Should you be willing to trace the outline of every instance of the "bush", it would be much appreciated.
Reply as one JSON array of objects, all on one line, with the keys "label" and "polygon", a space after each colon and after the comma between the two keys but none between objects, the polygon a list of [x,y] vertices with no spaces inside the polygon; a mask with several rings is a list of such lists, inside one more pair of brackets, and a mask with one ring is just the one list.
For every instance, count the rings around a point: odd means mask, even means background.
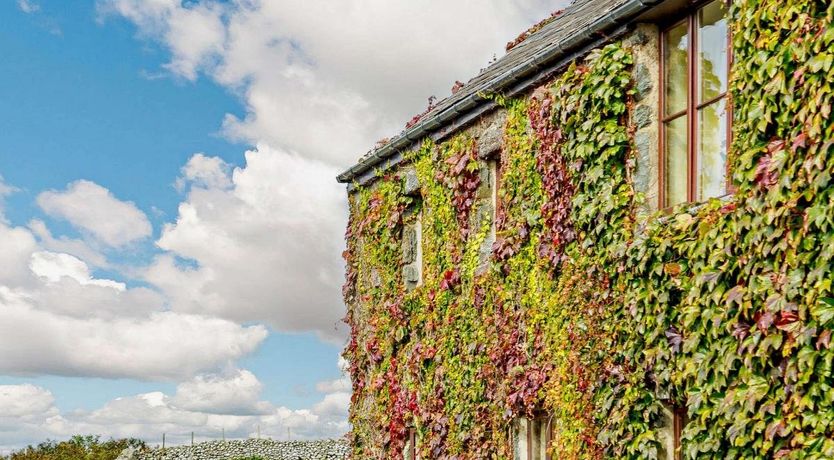
[{"label": "bush", "polygon": [[77,435],[66,441],[59,441],[48,440],[35,446],[29,446],[22,450],[14,452],[7,457],[0,457],[7,460],[114,460],[126,447],[133,447],[146,448],[144,441],[136,439],[125,439],[101,441],[99,436],[85,436]]}]

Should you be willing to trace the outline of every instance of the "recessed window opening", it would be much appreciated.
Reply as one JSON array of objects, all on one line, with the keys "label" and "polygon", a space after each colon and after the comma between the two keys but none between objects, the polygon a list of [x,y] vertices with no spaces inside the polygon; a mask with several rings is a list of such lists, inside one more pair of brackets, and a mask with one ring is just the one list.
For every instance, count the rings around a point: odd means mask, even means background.
[{"label": "recessed window opening", "polygon": [[727,153],[731,135],[727,90],[730,59],[726,10],[721,1],[714,0],[690,12],[681,20],[663,31],[661,41],[662,117],[661,140],[661,185],[660,196],[662,207],[670,207],[681,203],[701,201],[726,194],[730,183],[727,168]]}]

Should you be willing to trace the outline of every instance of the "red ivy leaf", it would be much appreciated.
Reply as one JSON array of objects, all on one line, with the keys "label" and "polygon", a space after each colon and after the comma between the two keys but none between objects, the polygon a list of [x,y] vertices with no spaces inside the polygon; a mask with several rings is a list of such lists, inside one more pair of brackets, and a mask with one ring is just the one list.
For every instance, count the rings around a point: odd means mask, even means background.
[{"label": "red ivy leaf", "polygon": [[803,148],[807,146],[807,136],[805,133],[801,133],[795,138],[791,146],[791,151],[794,152],[799,148]]},{"label": "red ivy leaf", "polygon": [[735,338],[740,341],[749,335],[750,325],[744,323],[738,322],[733,327],[733,331],[732,333]]},{"label": "red ivy leaf", "polygon": [[798,321],[799,319],[798,315],[792,311],[781,311],[779,317],[775,322],[777,328],[781,330],[786,330],[790,328],[790,325]]},{"label": "red ivy leaf", "polygon": [[774,322],[774,318],[773,314],[767,311],[756,313],[754,318],[756,322],[757,327],[764,335],[767,331]]}]

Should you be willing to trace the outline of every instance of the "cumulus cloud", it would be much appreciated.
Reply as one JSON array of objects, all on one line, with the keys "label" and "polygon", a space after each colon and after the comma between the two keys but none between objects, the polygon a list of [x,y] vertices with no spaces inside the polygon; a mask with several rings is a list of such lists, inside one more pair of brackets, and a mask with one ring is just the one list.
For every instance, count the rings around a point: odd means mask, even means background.
[{"label": "cumulus cloud", "polygon": [[51,283],[55,283],[60,281],[64,278],[69,278],[84,286],[89,285],[111,288],[120,291],[126,291],[126,284],[106,279],[99,279],[93,278],[86,263],[79,259],[71,255],[63,253],[57,253],[46,251],[39,251],[32,254],[29,266],[33,273]]},{"label": "cumulus cloud", "polygon": [[37,198],[37,203],[43,211],[52,216],[66,220],[81,231],[109,247],[118,247],[151,236],[152,227],[145,214],[132,203],[119,200],[107,189],[95,183],[85,180],[78,180],[68,185],[66,191],[43,191]]},{"label": "cumulus cloud", "polygon": [[36,434],[42,434],[49,431],[45,428],[54,418],[59,416],[59,412],[54,406],[54,398],[51,392],[43,388],[29,384],[20,385],[0,385],[0,456],[8,452],[10,446],[18,446],[25,442],[34,442]]},{"label": "cumulus cloud", "polygon": [[0,358],[0,374],[13,375],[40,374],[92,376],[149,380],[185,380],[198,373],[226,367],[231,363],[256,349],[268,334],[264,326],[245,326],[223,319],[197,314],[166,311],[167,300],[157,291],[143,286],[128,287],[126,283],[94,276],[88,265],[72,255],[42,250],[31,230],[0,223]]},{"label": "cumulus cloud", "polygon": [[0,285],[16,287],[30,285],[32,284],[32,274],[28,268],[31,256],[38,248],[37,242],[32,234],[24,228],[7,226],[0,221]]},{"label": "cumulus cloud", "polygon": [[177,180],[175,184],[180,191],[184,190],[187,185],[190,185],[207,188],[216,188],[223,189],[229,187],[231,183],[229,175],[231,168],[224,160],[218,157],[209,157],[202,153],[198,153],[193,155],[181,169],[182,174]]},{"label": "cumulus cloud", "polygon": [[259,400],[263,386],[254,374],[247,370],[236,369],[219,375],[198,375],[194,379],[179,384],[176,393],[172,400],[174,406],[183,409],[218,414],[249,415],[269,413],[271,406],[268,402]]},{"label": "cumulus cloud", "polygon": [[[263,321],[282,331],[317,331],[322,337],[343,338],[340,319],[344,315],[339,288],[342,281],[341,238],[347,211],[342,189],[332,179],[337,171],[328,165],[287,152],[261,145],[245,154],[246,163],[221,179],[220,162],[201,157],[192,158],[189,164],[212,165],[210,174],[193,174],[187,166],[181,179],[192,186],[186,200],[180,204],[176,222],[165,226],[157,244],[168,253],[160,255],[145,273],[145,279],[162,290],[170,300],[174,311],[215,315],[238,321]],[[194,264],[182,264],[179,259],[191,260]]]},{"label": "cumulus cloud", "polygon": [[342,165],[369,148],[379,137],[392,135],[411,115],[424,109],[428,95],[446,96],[455,80],[473,76],[520,31],[557,8],[566,6],[569,1],[520,0],[393,2],[381,0],[282,2],[255,0],[182,2],[178,0],[99,0],[102,13],[119,15],[135,23],[145,37],[160,42],[172,52],[166,68],[179,77],[194,80],[201,70],[221,84],[242,94],[248,112],[242,119],[230,114],[224,119],[224,131],[230,137],[269,144],[300,152],[307,156]]},{"label": "cumulus cloud", "polygon": [[4,417],[26,417],[34,415],[41,415],[51,411],[54,402],[54,398],[48,390],[29,384],[21,385],[0,385],[0,413]]},{"label": "cumulus cloud", "polygon": [[40,442],[45,438],[62,439],[78,433],[96,433],[106,437],[135,437],[144,439],[153,444],[165,432],[170,446],[190,442],[190,433],[194,432],[197,441],[220,438],[222,432],[229,439],[252,437],[259,433],[264,437],[285,440],[289,430],[292,439],[316,439],[341,437],[349,428],[346,418],[349,397],[348,393],[328,393],[317,403],[308,409],[292,409],[263,402],[258,403],[258,412],[244,413],[224,413],[220,409],[229,401],[213,399],[218,405],[183,406],[184,400],[218,389],[218,382],[229,382],[238,379],[240,383],[231,385],[245,388],[251,402],[258,399],[259,391],[250,391],[257,379],[247,370],[239,370],[232,373],[200,376],[192,382],[179,385],[174,397],[159,391],[116,398],[93,410],[62,413],[54,406],[54,398],[49,390],[29,384],[0,386],[0,455],[30,443]]},{"label": "cumulus cloud", "polygon": [[210,65],[215,54],[221,52],[225,38],[226,30],[222,20],[224,9],[221,4],[213,1],[203,2],[194,2],[184,5],[178,0],[128,0],[112,2],[99,2],[102,12],[106,14],[113,13],[123,16],[137,24],[143,34],[151,38],[164,40],[168,44],[173,57],[165,67],[175,74],[190,80],[196,79],[199,68]]},{"label": "cumulus cloud", "polygon": [[45,249],[50,251],[72,255],[97,268],[108,268],[109,264],[103,254],[90,246],[88,243],[80,239],[75,239],[64,236],[55,237],[49,229],[44,221],[37,219],[32,219],[27,226],[32,233],[37,238],[39,245]]},{"label": "cumulus cloud", "polygon": [[262,326],[244,327],[226,320],[169,312],[155,312],[143,318],[120,317],[111,319],[70,317],[38,309],[25,294],[16,293],[0,286],[0,361],[0,374],[43,374],[133,378],[145,380],[179,380],[203,371],[223,366],[253,351],[268,334]]},{"label": "cumulus cloud", "polygon": [[351,384],[350,379],[346,376],[335,380],[319,382],[315,388],[320,392],[324,393],[351,392]]}]

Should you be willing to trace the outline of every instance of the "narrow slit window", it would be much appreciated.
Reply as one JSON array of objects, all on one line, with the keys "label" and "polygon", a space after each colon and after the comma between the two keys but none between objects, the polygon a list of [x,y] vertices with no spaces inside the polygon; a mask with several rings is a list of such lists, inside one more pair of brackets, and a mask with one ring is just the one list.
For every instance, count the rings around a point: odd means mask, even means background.
[{"label": "narrow slit window", "polygon": [[423,258],[422,235],[422,211],[415,207],[406,213],[404,220],[404,226],[402,236],[402,274],[406,289],[410,291],[422,285],[423,281]]},{"label": "narrow slit window", "polygon": [[403,451],[403,456],[404,460],[418,460],[417,453],[417,444],[416,429],[412,427],[408,429],[406,441]]},{"label": "narrow slit window", "polygon": [[682,432],[684,427],[688,421],[685,407],[678,406],[670,401],[664,402],[663,413],[663,417],[661,423],[661,440],[662,450],[659,457],[662,460],[683,460],[682,437]]},{"label": "narrow slit window", "polygon": [[492,219],[489,240],[494,241],[496,233],[496,223],[499,207],[499,200],[498,193],[501,167],[500,169],[500,157],[499,159],[495,159],[489,162],[490,191],[491,197],[490,195],[492,210]]},{"label": "narrow slit window", "polygon": [[550,418],[543,415],[530,418],[523,417],[516,419],[513,425],[513,450],[514,460],[551,460],[551,456],[548,453],[548,448],[551,441],[551,433]]},{"label": "narrow slit window", "polygon": [[416,245],[415,251],[416,255],[414,264],[417,272],[417,286],[421,286],[423,283],[423,249],[422,240],[423,242],[422,233],[422,211],[417,214],[415,223]]},{"label": "narrow slit window", "polygon": [[729,62],[729,39],[725,7],[720,0],[714,0],[692,11],[681,20],[664,30],[661,45],[663,90],[661,94],[662,104],[661,155],[662,153],[661,203],[664,208],[682,203],[700,201],[726,194],[730,183],[727,168],[727,154],[730,138],[730,119],[727,93]]}]

